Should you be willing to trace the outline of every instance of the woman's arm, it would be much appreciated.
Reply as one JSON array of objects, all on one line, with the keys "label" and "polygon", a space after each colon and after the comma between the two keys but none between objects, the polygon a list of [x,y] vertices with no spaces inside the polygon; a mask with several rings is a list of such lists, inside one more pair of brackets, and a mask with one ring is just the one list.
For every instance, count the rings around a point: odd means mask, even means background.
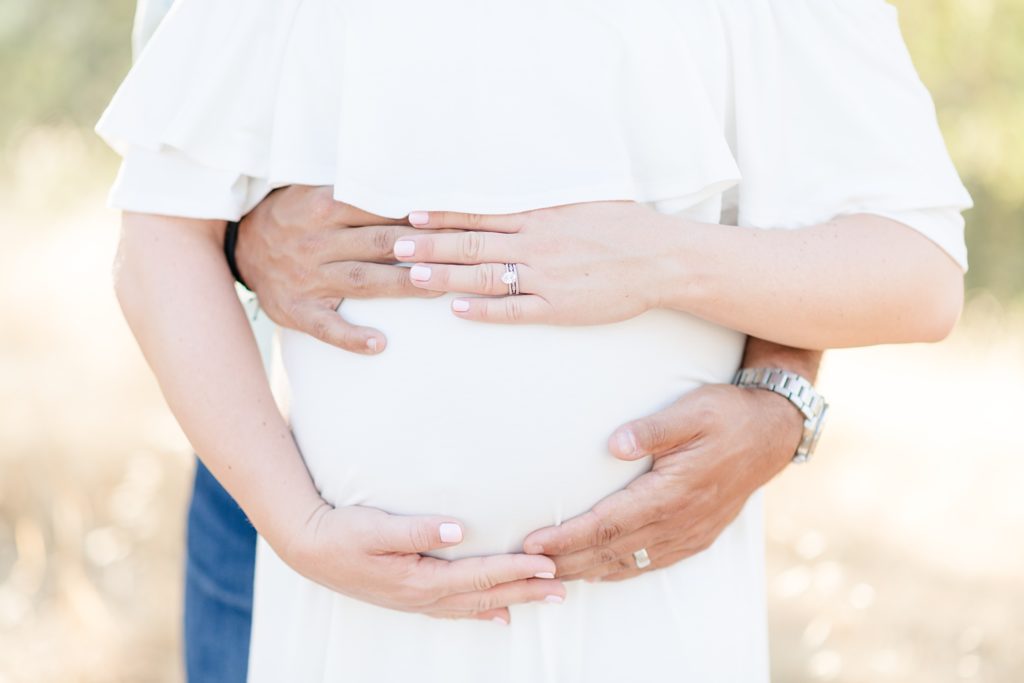
[{"label": "woman's arm", "polygon": [[963,274],[959,266],[933,242],[906,225],[877,215],[859,213],[807,228],[767,230],[689,223],[667,233],[666,253],[660,260],[657,306],[681,310],[760,338],[799,348],[831,348],[897,342],[931,342],[946,338],[958,320],[963,301]]},{"label": "woman's arm", "polygon": [[221,247],[224,223],[126,213],[115,271],[116,291],[125,315],[177,419],[197,452],[281,558],[308,578],[335,591],[382,606],[434,616],[509,620],[508,605],[543,600],[550,595],[565,596],[560,581],[535,577],[551,576],[556,566],[548,557],[513,554],[448,562],[419,554],[460,543],[463,534],[457,520],[439,515],[400,516],[361,506],[330,507],[316,490],[290,432],[273,399],[253,336],[239,303]]},{"label": "woman's arm", "polygon": [[237,297],[220,247],[225,223],[126,213],[115,270],[115,290],[126,318],[160,384],[166,400],[193,445],[205,463],[246,512],[255,526],[280,553],[289,539],[323,503],[312,482],[289,431],[273,399],[253,336]]},{"label": "woman's arm", "polygon": [[503,263],[518,263],[521,297],[456,299],[452,310],[460,317],[480,321],[561,324],[600,324],[627,319],[653,308],[677,309],[771,342],[801,348],[829,348],[898,342],[933,341],[946,337],[958,318],[963,296],[962,272],[957,264],[929,239],[906,225],[876,215],[851,215],[808,228],[768,230],[699,223],[677,216],[665,215],[633,202],[601,202],[565,206],[505,216],[481,216],[442,212],[411,214],[411,222],[419,228],[469,228],[476,232],[424,234],[399,240],[395,249],[396,259],[419,262],[410,272],[413,283],[430,290],[499,296],[506,293]]}]

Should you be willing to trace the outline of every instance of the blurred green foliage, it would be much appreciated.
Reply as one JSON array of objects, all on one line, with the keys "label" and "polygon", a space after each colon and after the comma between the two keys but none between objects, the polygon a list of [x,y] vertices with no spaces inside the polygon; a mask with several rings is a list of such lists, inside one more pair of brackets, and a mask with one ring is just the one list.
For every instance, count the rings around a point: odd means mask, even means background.
[{"label": "blurred green foliage", "polygon": [[[1024,297],[1024,0],[893,0],[900,11],[903,30],[921,75],[932,91],[951,152],[976,201],[976,208],[968,215],[971,268],[968,278],[969,287],[988,289],[1004,301]],[[0,11],[0,150],[8,159],[25,133],[36,126],[70,125],[88,131],[130,64],[129,37],[134,0],[1,0]]]}]

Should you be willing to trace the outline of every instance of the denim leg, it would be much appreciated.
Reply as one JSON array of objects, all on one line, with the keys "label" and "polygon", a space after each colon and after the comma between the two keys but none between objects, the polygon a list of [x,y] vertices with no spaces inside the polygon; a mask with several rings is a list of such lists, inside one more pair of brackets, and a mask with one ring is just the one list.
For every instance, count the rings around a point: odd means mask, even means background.
[{"label": "denim leg", "polygon": [[184,634],[187,681],[191,683],[246,683],[249,648],[256,540],[255,531],[239,507],[201,462],[197,461],[194,487],[188,515]]}]

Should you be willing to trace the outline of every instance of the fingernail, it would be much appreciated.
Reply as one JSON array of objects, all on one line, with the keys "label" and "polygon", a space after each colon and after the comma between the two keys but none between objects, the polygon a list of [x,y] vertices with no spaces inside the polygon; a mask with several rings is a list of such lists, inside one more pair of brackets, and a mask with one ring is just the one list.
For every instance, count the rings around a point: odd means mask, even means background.
[{"label": "fingernail", "polygon": [[378,339],[374,338],[369,338],[366,343],[367,348],[371,351],[375,353],[378,349],[379,344]]},{"label": "fingernail", "polygon": [[414,211],[409,214],[408,219],[410,223],[415,226],[426,225],[429,221],[429,213],[422,211]]},{"label": "fingernail", "polygon": [[540,572],[535,574],[535,578],[546,579],[555,579],[555,574],[551,572]]},{"label": "fingernail", "polygon": [[410,240],[400,240],[395,242],[393,250],[395,256],[400,257],[407,257],[415,254],[415,242]]},{"label": "fingernail", "polygon": [[462,541],[463,535],[461,528],[458,524],[452,523],[442,523],[439,527],[439,533],[441,541],[445,543],[457,543]]},{"label": "fingernail", "polygon": [[410,268],[410,276],[413,280],[423,282],[428,281],[431,276],[431,267],[417,265]]},{"label": "fingernail", "polygon": [[565,600],[561,596],[557,595],[549,595],[545,597],[545,601],[552,604],[560,604]]},{"label": "fingernail", "polygon": [[636,453],[638,446],[634,435],[631,430],[627,429],[619,432],[616,437],[617,447],[622,455],[633,455]]},{"label": "fingernail", "polygon": [[451,304],[452,310],[456,312],[467,312],[470,307],[469,301],[462,299],[454,299]]},{"label": "fingernail", "polygon": [[494,622],[499,623],[506,626],[510,623],[502,617],[498,616],[496,616],[492,618],[493,623]]}]

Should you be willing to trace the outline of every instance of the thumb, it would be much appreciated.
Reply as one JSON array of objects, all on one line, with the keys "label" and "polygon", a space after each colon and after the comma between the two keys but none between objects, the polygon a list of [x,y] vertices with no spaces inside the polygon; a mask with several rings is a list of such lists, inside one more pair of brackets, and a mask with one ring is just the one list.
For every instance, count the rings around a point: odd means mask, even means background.
[{"label": "thumb", "polygon": [[666,408],[649,416],[629,422],[614,431],[608,442],[609,451],[617,458],[630,461],[639,459],[648,455],[656,455],[676,448],[698,436],[698,422],[695,418],[685,397]]},{"label": "thumb", "polygon": [[449,518],[430,516],[406,516],[386,514],[377,520],[376,536],[379,540],[379,551],[405,553],[419,553],[456,545],[463,540],[463,532],[461,524]]},{"label": "thumb", "polygon": [[353,325],[345,320],[330,306],[306,306],[295,318],[295,328],[321,341],[351,352],[370,355],[383,351],[387,340],[381,332],[373,328]]}]

